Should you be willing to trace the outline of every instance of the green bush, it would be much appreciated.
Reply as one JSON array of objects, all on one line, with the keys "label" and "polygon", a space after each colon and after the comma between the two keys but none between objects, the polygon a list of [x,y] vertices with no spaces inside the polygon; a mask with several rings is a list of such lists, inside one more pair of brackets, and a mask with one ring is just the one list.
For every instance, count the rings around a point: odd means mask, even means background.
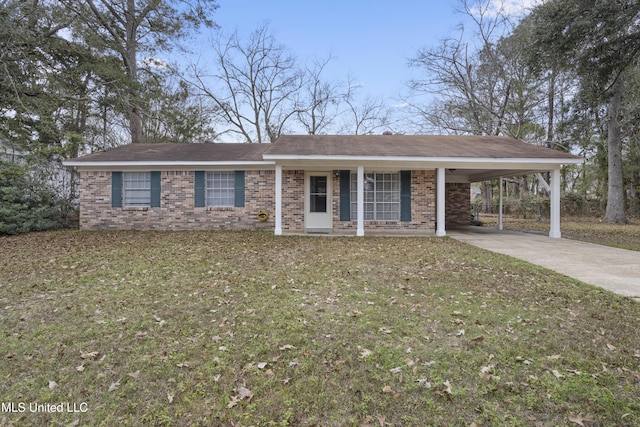
[{"label": "green bush", "polygon": [[0,234],[14,234],[62,228],[66,225],[66,220],[62,213],[62,209],[66,202],[59,199],[48,185],[44,182],[36,179],[30,175],[25,167],[12,163],[0,161]]}]

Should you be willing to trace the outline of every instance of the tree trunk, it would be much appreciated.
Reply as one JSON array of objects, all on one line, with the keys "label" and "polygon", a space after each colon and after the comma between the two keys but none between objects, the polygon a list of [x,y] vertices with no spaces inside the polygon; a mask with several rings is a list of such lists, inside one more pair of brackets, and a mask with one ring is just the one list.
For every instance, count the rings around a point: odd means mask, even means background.
[{"label": "tree trunk", "polygon": [[548,114],[547,135],[547,139],[546,144],[547,148],[553,148],[554,128],[554,123],[555,101],[555,81],[556,79],[555,70],[552,70],[549,77],[548,105]]},{"label": "tree trunk", "polygon": [[619,119],[621,107],[622,93],[624,89],[621,75],[613,87],[613,93],[609,101],[608,112],[608,193],[605,217],[605,222],[623,224],[628,222],[625,215],[622,158],[622,146],[621,133]]},{"label": "tree trunk", "polygon": [[482,188],[483,204],[483,213],[493,213],[492,204],[492,181],[485,181]]},{"label": "tree trunk", "polygon": [[125,30],[124,60],[128,75],[127,102],[127,111],[130,127],[131,143],[144,143],[142,116],[139,103],[140,102],[138,73],[137,62],[137,38],[138,24],[135,18],[136,6],[134,0],[127,0],[127,8]]}]

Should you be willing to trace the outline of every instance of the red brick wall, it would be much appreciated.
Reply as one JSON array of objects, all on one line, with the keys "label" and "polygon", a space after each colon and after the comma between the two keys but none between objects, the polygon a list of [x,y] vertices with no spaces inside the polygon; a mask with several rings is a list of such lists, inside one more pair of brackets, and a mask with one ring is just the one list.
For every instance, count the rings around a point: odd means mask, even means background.
[{"label": "red brick wall", "polygon": [[445,227],[460,225],[470,225],[470,215],[471,211],[470,204],[470,183],[447,183],[445,186],[446,197],[445,210]]},{"label": "red brick wall", "polygon": [[[274,171],[245,171],[246,190],[245,195],[245,207],[234,208],[194,207],[194,171],[161,171],[161,208],[111,208],[111,171],[82,171],[80,175],[80,229],[162,229],[179,230],[202,229],[253,229],[273,230],[275,203],[274,198],[275,176]],[[256,213],[262,209],[267,210],[271,218],[264,222],[257,220]]]},{"label": "red brick wall", "polygon": [[[167,229],[178,230],[201,229],[238,229],[273,230],[275,226],[275,171],[245,171],[246,190],[244,207],[234,208],[194,208],[194,171],[161,171],[161,208],[111,208],[111,171],[84,171],[80,173],[80,229]],[[436,188],[434,171],[412,171],[411,184],[412,188],[411,221],[405,222],[365,221],[365,230],[397,231],[402,230],[416,230],[429,231],[435,229],[436,205],[435,196]],[[301,170],[284,170],[283,174],[282,205],[282,224],[284,232],[304,232],[304,221],[305,173]],[[446,184],[447,202],[446,206],[447,226],[469,222],[469,184]],[[333,229],[337,231],[356,231],[357,221],[340,221],[340,188],[338,171],[332,171],[332,203]],[[269,219],[263,223],[255,216],[262,208],[269,213]]]}]

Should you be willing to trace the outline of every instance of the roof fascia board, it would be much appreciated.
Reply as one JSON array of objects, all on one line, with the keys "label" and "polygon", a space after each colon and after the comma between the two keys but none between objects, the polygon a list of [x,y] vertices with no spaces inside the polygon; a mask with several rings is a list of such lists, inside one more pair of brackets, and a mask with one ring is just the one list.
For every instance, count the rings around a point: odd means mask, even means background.
[{"label": "roof fascia board", "polygon": [[64,161],[62,165],[73,167],[87,168],[88,167],[108,168],[119,167],[159,167],[163,168],[172,167],[187,167],[191,168],[206,167],[219,167],[242,166],[265,167],[270,168],[274,167],[275,162],[265,161],[110,161]]},{"label": "roof fascia board", "polygon": [[511,164],[515,163],[540,164],[544,163],[549,164],[579,164],[585,161],[581,158],[492,158],[452,157],[427,157],[405,156],[363,156],[341,155],[278,155],[266,154],[262,156],[265,160],[280,161],[294,160],[303,161],[340,161],[363,162],[423,162],[435,164],[439,163],[452,164],[450,163],[463,164],[467,163],[476,164],[499,163]]},{"label": "roof fascia board", "polygon": [[355,161],[334,161],[330,162],[326,161],[293,161],[276,162],[286,169],[316,169],[320,168],[325,169],[329,168],[334,169],[346,169],[353,170],[358,166],[363,166],[368,169],[387,170],[399,170],[403,169],[418,170],[432,170],[437,168],[456,169],[466,169],[521,170],[548,171],[559,167],[566,162],[556,159],[554,161],[522,162],[499,162],[494,161],[490,162],[457,162],[407,161],[367,161],[363,160]]}]

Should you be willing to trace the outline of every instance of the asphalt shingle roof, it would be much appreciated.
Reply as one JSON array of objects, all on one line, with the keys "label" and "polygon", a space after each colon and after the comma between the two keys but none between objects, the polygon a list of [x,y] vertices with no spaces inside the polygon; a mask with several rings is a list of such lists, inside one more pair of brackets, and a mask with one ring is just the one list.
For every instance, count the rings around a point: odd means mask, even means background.
[{"label": "asphalt shingle roof", "polygon": [[263,155],[267,155],[267,159],[275,159],[283,157],[310,156],[388,157],[445,158],[567,159],[576,160],[577,156],[505,137],[491,136],[386,135],[283,135],[273,144],[219,143],[203,143],[181,144],[165,143],[124,145],[105,152],[95,153],[75,159],[71,162],[78,164],[96,162],[234,162],[263,161]]},{"label": "asphalt shingle roof", "polygon": [[558,158],[576,159],[573,155],[523,142],[512,138],[493,136],[392,135],[356,135],[350,136],[336,135],[283,135],[269,149],[266,154],[270,156],[291,155],[364,156],[384,157],[389,156],[435,158],[451,157],[482,158]]}]

